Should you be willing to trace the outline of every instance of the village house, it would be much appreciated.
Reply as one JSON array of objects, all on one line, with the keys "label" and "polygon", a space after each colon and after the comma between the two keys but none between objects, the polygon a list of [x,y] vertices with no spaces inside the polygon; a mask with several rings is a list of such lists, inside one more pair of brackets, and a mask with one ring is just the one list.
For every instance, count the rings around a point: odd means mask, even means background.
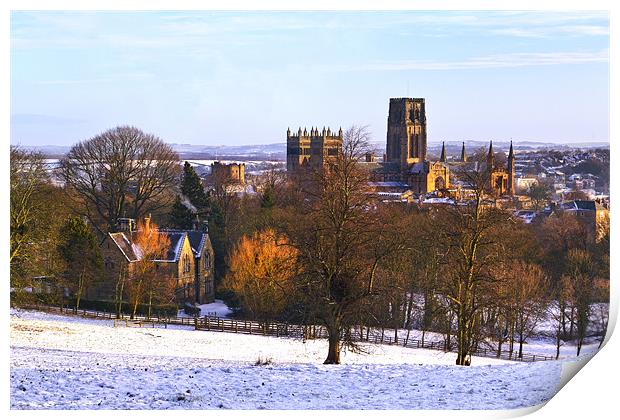
[{"label": "village house", "polygon": [[[165,254],[159,259],[155,259],[156,270],[173,281],[175,285],[175,295],[177,303],[197,303],[201,304],[213,302],[214,296],[213,248],[207,232],[195,230],[169,230],[161,229],[157,232],[168,237],[169,245]],[[107,234],[100,246],[104,262],[104,274],[102,280],[89,289],[87,295],[89,299],[108,300],[114,300],[117,290],[117,282],[121,273],[126,273],[126,277],[131,281],[131,275],[135,265],[141,258],[141,250],[134,242],[134,238],[137,232],[132,229],[133,224],[129,222],[127,230]]]},{"label": "village house", "polygon": [[588,230],[598,242],[601,239],[609,224],[609,209],[607,203],[595,200],[574,200],[562,203],[561,209],[565,212],[573,215],[583,222]]}]

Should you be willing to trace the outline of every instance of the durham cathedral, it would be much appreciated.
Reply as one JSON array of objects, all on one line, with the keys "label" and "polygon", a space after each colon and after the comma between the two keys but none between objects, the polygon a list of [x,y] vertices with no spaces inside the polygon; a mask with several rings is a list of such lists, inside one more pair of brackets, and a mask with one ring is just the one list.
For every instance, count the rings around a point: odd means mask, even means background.
[{"label": "durham cathedral", "polygon": [[[464,142],[462,149],[460,159],[454,162],[448,163],[444,144],[439,161],[430,161],[427,157],[427,122],[424,98],[390,98],[387,129],[386,151],[383,162],[374,166],[372,176],[373,180],[383,182],[397,182],[417,194],[424,194],[435,191],[446,191],[451,188],[450,175],[450,164],[459,165],[468,165]],[[321,167],[331,159],[335,159],[342,148],[343,134],[341,128],[337,133],[325,128],[321,131],[312,127],[310,131],[299,129],[296,135],[287,130],[287,171],[291,174],[297,173],[304,167]],[[489,149],[486,165],[490,178],[490,193],[496,197],[515,194],[515,163],[513,150],[511,142],[507,169],[495,164],[492,142]]]}]

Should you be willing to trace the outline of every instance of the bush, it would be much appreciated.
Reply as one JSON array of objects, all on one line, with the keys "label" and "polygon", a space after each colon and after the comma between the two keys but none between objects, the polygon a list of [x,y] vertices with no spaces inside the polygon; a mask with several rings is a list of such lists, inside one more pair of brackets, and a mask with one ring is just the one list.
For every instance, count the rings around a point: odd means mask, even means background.
[{"label": "bush", "polygon": [[184,309],[183,309],[185,314],[191,316],[200,316],[201,310],[200,308],[193,305],[189,303],[185,303],[184,305]]},{"label": "bush", "polygon": [[273,363],[273,360],[270,358],[264,358],[264,359],[260,356],[259,356],[256,361],[254,365],[257,366],[262,366],[269,365]]}]

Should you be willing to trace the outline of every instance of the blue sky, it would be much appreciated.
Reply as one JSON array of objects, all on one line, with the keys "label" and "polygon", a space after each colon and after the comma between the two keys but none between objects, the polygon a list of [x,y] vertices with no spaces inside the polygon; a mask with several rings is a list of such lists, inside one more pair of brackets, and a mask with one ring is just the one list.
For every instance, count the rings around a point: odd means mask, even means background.
[{"label": "blue sky", "polygon": [[375,141],[385,141],[389,97],[426,97],[429,142],[496,139],[572,142],[609,141],[609,18],[605,12],[406,12],[229,12],[207,11],[177,12],[15,12],[11,12],[11,143],[26,145],[70,145],[117,125],[132,124],[171,143],[243,145],[285,141],[287,127],[368,125]]}]

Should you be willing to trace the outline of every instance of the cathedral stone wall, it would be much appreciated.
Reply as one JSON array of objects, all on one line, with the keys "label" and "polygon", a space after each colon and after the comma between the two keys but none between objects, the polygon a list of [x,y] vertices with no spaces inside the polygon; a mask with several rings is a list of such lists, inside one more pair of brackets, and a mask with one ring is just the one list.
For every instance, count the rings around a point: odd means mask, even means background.
[{"label": "cathedral stone wall", "polygon": [[335,160],[342,152],[343,133],[341,127],[338,132],[332,132],[330,128],[325,128],[321,131],[317,128],[312,128],[309,130],[299,128],[297,134],[291,133],[290,128],[287,132],[287,172],[293,174],[298,172],[304,168],[322,168],[325,164],[331,160]]}]

